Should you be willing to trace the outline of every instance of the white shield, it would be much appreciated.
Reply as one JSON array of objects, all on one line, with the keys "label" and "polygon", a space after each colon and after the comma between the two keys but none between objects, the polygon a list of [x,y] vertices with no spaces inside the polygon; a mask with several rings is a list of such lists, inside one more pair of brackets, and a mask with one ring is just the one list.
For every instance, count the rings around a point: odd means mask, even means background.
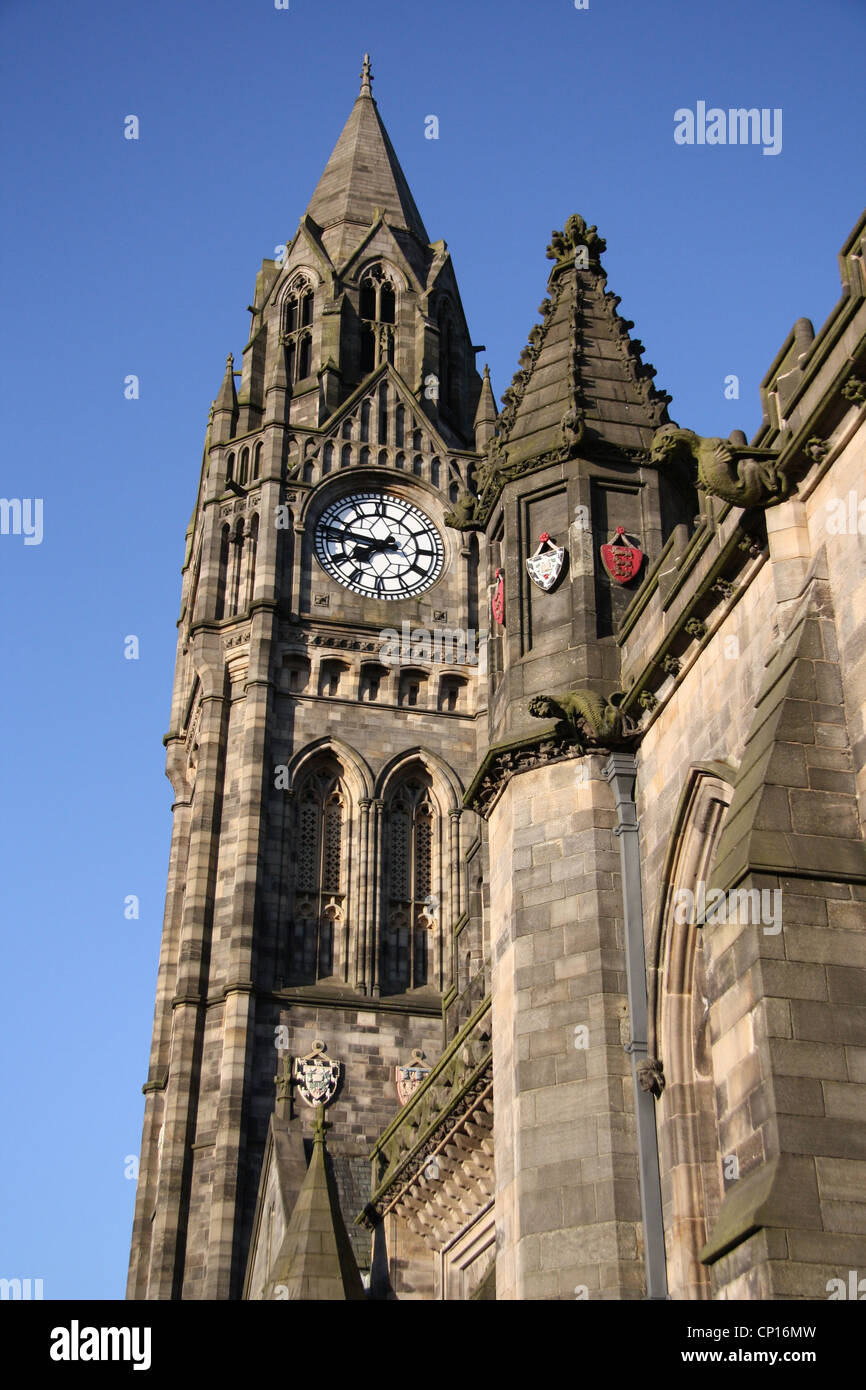
[{"label": "white shield", "polygon": [[525,561],[531,579],[544,591],[550,591],[561,573],[565,552],[564,547],[555,546],[548,536],[544,533],[534,554]]},{"label": "white shield", "polygon": [[303,1058],[294,1058],[294,1076],[302,1099],[311,1107],[327,1105],[333,1098],[338,1084],[340,1072],[340,1063],[332,1060],[325,1055],[325,1044],[319,1040],[315,1040],[312,1052]]}]

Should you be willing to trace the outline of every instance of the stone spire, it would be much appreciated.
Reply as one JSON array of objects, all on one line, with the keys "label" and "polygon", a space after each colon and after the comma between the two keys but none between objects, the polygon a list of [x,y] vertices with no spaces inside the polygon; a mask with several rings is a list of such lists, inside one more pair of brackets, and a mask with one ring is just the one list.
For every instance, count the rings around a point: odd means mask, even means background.
[{"label": "stone spire", "polygon": [[213,407],[213,420],[214,442],[224,442],[234,436],[238,418],[239,404],[234,382],[233,354],[227,355],[225,371],[221,387]]},{"label": "stone spire", "polygon": [[356,247],[364,228],[369,227],[378,208],[387,223],[397,230],[411,232],[426,248],[429,237],[379,113],[371,88],[372,78],[369,55],[365,55],[360,92],[310,201],[307,214],[323,231],[323,240],[334,263],[340,263]]},{"label": "stone spire", "polygon": [[363,63],[361,75],[362,83],[360,91],[360,95],[368,95],[372,96],[372,91],[371,84],[373,79],[373,75],[371,67],[371,62],[369,53],[365,53]]},{"label": "stone spire", "polygon": [[482,389],[479,399],[474,421],[475,444],[478,451],[483,451],[489,441],[495,433],[498,414],[496,409],[495,400],[492,388],[489,366],[485,365],[483,371]]},{"label": "stone spire", "polygon": [[364,1300],[366,1296],[341,1213],[336,1185],[325,1146],[324,1110],[320,1105],[317,1109],[312,1156],[271,1275],[271,1287],[279,1286],[286,1291],[281,1296],[290,1300],[342,1301],[347,1300]]},{"label": "stone spire", "polygon": [[542,323],[533,328],[520,359],[520,369],[502,398],[505,406],[499,420],[498,444],[506,450],[510,464],[570,446],[647,449],[656,428],[668,420],[666,406],[671,397],[653,387],[654,367],[641,361],[643,344],[629,336],[634,324],[616,314],[619,297],[605,290],[606,274],[599,261],[606,242],[577,215],[568,219],[563,232],[555,232],[546,255],[555,262],[549,278],[548,296],[540,307]]}]

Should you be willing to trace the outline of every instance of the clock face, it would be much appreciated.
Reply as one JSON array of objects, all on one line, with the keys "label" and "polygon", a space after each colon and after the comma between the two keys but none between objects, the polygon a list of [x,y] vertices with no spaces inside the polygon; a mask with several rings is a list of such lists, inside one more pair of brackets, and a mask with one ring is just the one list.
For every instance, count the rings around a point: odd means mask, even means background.
[{"label": "clock face", "polygon": [[327,573],[350,590],[362,596],[393,600],[414,596],[427,589],[439,578],[444,562],[443,542],[435,525],[421,509],[397,495],[382,492],[358,492],[340,499],[327,508],[317,523],[315,535],[315,554]]}]

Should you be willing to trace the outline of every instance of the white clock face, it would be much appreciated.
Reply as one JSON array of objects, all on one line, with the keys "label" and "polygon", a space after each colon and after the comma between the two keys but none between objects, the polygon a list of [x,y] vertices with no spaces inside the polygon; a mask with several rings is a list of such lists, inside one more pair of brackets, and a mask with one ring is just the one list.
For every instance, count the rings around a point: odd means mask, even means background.
[{"label": "white clock face", "polygon": [[382,492],[358,492],[342,498],[327,508],[317,523],[315,535],[315,554],[327,573],[350,590],[362,596],[393,600],[414,596],[430,587],[440,576],[444,561],[443,543],[435,525],[421,509],[397,495]]}]

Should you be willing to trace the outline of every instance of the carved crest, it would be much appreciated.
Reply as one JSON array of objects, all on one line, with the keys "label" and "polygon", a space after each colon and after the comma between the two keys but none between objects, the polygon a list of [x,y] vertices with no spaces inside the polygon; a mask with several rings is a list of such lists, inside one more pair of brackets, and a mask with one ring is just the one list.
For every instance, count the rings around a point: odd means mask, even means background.
[{"label": "carved crest", "polygon": [[405,1105],[429,1074],[430,1069],[423,1066],[424,1054],[416,1048],[412,1053],[412,1060],[409,1065],[395,1067],[395,1078],[397,1094],[401,1105]]},{"label": "carved crest", "polygon": [[503,572],[500,567],[496,572],[496,580],[495,584],[491,586],[492,593],[491,598],[491,604],[494,617],[499,626],[504,626],[504,577]]},{"label": "carved crest", "polygon": [[564,547],[556,546],[547,532],[543,532],[539,538],[539,544],[533,555],[527,558],[526,564],[530,577],[536,585],[546,592],[553,588],[562,570],[565,553]]},{"label": "carved crest", "polygon": [[636,546],[630,544],[626,538],[624,527],[618,526],[614,535],[609,542],[600,547],[602,560],[608,574],[615,583],[626,584],[638,574],[643,558],[643,552]]},{"label": "carved crest", "polygon": [[321,1040],[315,1040],[311,1051],[306,1057],[294,1059],[294,1076],[299,1092],[305,1103],[312,1107],[325,1106],[333,1099],[339,1079],[341,1064],[329,1058],[326,1054],[326,1044]]}]

